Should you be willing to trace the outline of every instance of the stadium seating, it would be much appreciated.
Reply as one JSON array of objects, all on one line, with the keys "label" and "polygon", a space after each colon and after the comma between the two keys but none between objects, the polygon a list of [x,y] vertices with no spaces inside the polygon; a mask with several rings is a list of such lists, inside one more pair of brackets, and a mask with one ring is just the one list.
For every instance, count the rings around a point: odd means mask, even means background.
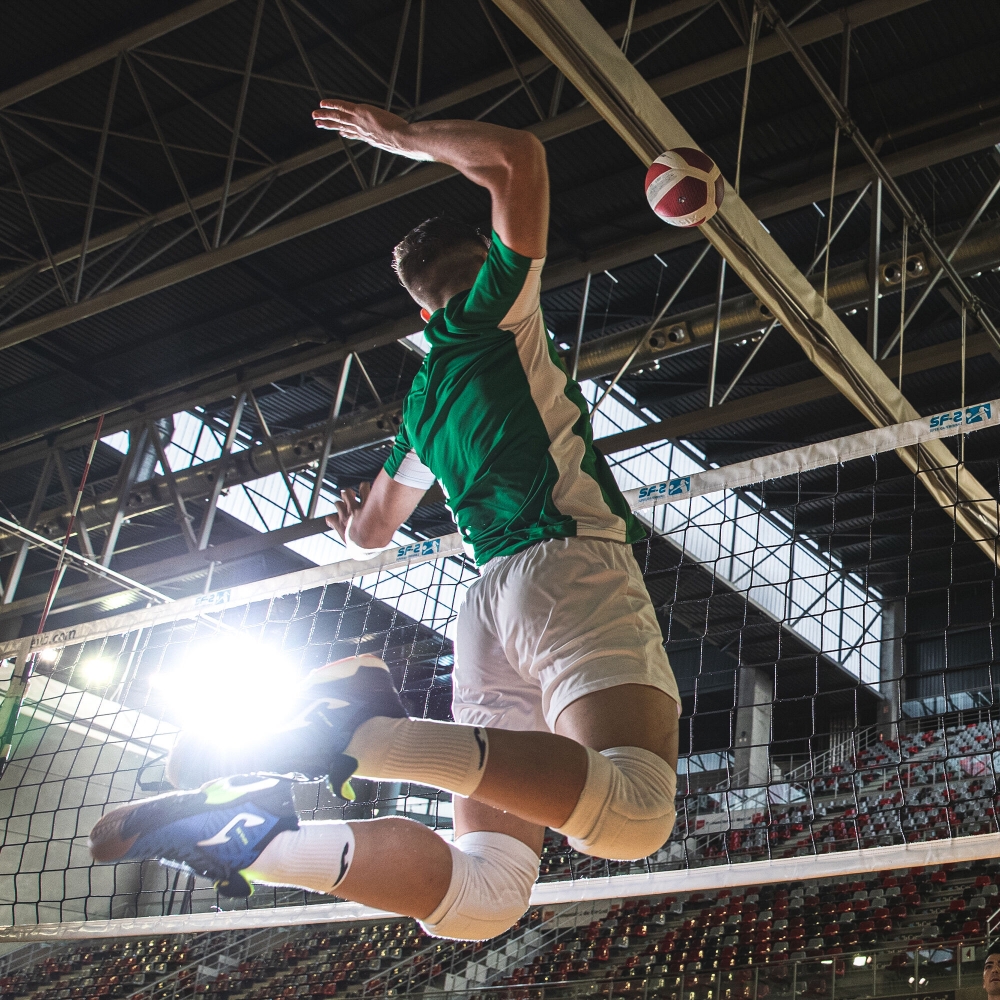
[{"label": "stadium seating", "polygon": [[[380,997],[446,990],[472,996],[479,986],[501,987],[482,995],[534,1000],[536,994],[669,997],[678,1000],[776,1000],[793,994],[818,998],[838,991],[837,981],[865,974],[884,977],[886,993],[908,992],[919,977],[934,986],[964,947],[982,941],[1000,922],[1000,863],[967,863],[666,897],[596,903],[576,922],[535,909],[508,933],[487,944],[439,941],[424,936],[414,921],[401,919],[283,929],[280,941],[215,965],[205,957],[219,944],[214,936],[197,934],[48,946],[33,965],[0,960],[0,1000],[98,1000],[105,997],[162,1000],[203,995],[248,1000],[343,996]],[[550,833],[545,840],[540,878],[560,880],[775,857],[790,857],[996,831],[999,805],[992,760],[1000,734],[1000,723],[988,720],[913,731],[894,740],[876,739],[818,771],[783,783],[784,801],[768,801],[767,790],[711,790],[687,797],[673,837],[658,854],[639,862],[605,862],[574,853],[562,838]]]},{"label": "stadium seating", "polygon": [[68,945],[48,952],[35,965],[0,976],[0,1000],[96,1000],[107,997],[159,1000],[207,995],[205,1000],[269,1000],[341,996],[369,998],[452,992],[475,997],[478,986],[491,988],[480,996],[516,1000],[581,995],[612,997],[636,995],[677,1000],[778,1000],[795,986],[797,996],[845,995],[837,981],[879,976],[886,994],[908,991],[916,959],[929,988],[952,975],[960,949],[983,941],[987,926],[1000,912],[1000,863],[966,863],[953,865],[592,904],[580,917],[573,908],[557,916],[534,909],[508,933],[488,943],[447,942],[425,937],[414,921],[402,919],[284,929],[281,944],[263,950],[231,948],[245,957],[210,960],[213,936],[202,934]]}]

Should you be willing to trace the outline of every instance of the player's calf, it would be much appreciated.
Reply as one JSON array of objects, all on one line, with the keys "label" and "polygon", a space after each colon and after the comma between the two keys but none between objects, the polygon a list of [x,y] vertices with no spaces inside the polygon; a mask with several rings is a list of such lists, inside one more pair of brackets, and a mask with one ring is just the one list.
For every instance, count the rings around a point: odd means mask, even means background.
[{"label": "player's calf", "polygon": [[649,751],[636,747],[616,747],[599,752],[588,748],[588,774],[582,793],[572,813],[559,829],[568,839],[571,846],[582,853],[612,860],[632,860],[648,856],[663,846],[673,829],[675,817],[676,772],[663,759]]}]

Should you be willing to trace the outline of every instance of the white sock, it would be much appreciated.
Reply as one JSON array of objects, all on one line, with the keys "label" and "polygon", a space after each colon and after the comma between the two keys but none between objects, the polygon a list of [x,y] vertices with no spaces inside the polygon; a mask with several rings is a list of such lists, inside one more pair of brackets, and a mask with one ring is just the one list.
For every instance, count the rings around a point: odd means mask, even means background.
[{"label": "white sock", "polygon": [[280,886],[291,886],[330,895],[349,870],[353,858],[355,842],[354,834],[348,823],[341,821],[302,822],[297,830],[287,830],[280,833],[270,842],[246,874],[251,881]]},{"label": "white sock", "polygon": [[410,781],[428,785],[467,797],[476,790],[484,773],[488,758],[488,736],[485,728],[420,719],[373,717],[358,727],[344,753],[358,759],[357,775],[373,779]]}]

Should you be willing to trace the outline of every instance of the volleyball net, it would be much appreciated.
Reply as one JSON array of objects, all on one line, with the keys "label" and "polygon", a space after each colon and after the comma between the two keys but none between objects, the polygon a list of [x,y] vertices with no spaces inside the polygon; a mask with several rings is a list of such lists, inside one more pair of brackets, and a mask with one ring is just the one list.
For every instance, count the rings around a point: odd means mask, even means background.
[{"label": "volleyball net", "polygon": [[[683,701],[676,828],[664,847],[642,862],[605,862],[575,854],[556,834],[547,836],[536,900],[554,902],[760,882],[790,877],[804,863],[821,875],[996,855],[1000,721],[995,677],[996,536],[966,532],[954,519],[962,505],[979,504],[981,525],[996,517],[997,460],[988,457],[1000,420],[1000,402],[990,402],[715,469],[692,444],[663,441],[613,455],[613,471],[650,535],[634,549],[658,614]],[[0,926],[44,925],[44,935],[78,934],[102,921],[162,921],[157,927],[195,930],[223,915],[231,927],[357,918],[364,909],[298,891],[260,887],[248,901],[222,899],[207,882],[150,862],[95,866],[85,845],[90,828],[110,806],[163,790],[163,762],[179,730],[197,725],[221,740],[268,724],[299,676],[333,659],[370,652],[385,659],[411,716],[449,719],[455,619],[465,591],[478,575],[457,534],[408,542],[363,563],[347,560],[0,643],[1,715],[18,710],[19,681],[33,656],[0,793]],[[304,819],[406,816],[450,836],[451,796],[413,783],[355,781],[355,802],[336,800],[323,783],[302,783],[295,799]],[[594,417],[596,436],[626,432],[649,421],[628,397],[615,394]],[[940,498],[954,482],[954,510]],[[970,475],[982,494],[969,498]]]}]

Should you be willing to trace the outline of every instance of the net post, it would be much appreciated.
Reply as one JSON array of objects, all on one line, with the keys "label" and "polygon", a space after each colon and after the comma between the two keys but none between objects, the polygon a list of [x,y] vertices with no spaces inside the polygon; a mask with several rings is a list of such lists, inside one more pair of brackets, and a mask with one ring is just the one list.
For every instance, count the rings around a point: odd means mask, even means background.
[{"label": "net post", "polygon": [[30,676],[30,666],[31,636],[22,641],[16,656],[14,670],[0,706],[0,778],[6,769],[11,754],[15,730]]}]

